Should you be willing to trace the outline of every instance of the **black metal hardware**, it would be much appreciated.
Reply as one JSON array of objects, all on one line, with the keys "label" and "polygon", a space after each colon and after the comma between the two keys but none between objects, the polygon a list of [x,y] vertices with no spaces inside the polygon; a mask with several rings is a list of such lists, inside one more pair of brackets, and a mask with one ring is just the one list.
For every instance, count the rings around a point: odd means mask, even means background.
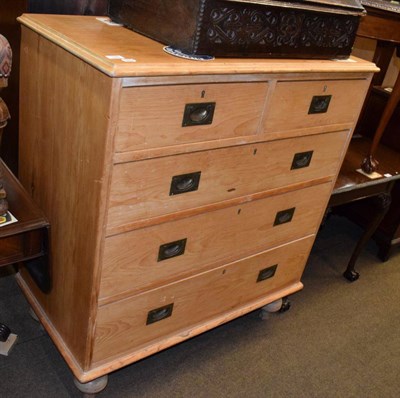
[{"label": "black metal hardware", "polygon": [[290,222],[290,220],[291,222],[294,214],[295,208],[296,207],[280,211],[277,214],[273,225],[275,226]]},{"label": "black metal hardware", "polygon": [[181,240],[180,240],[161,245],[159,249],[158,260],[158,262],[175,257],[179,256],[184,254],[187,240],[186,238]]},{"label": "black metal hardware", "polygon": [[271,266],[260,271],[258,275],[257,282],[260,282],[273,277],[275,274],[278,264],[274,264],[276,265]]},{"label": "black metal hardware", "polygon": [[329,105],[332,97],[332,95],[326,95],[324,96],[313,96],[308,113],[309,114],[326,113],[328,110]]},{"label": "black metal hardware", "polygon": [[182,127],[212,124],[216,104],[214,101],[209,103],[198,103],[186,104],[185,107],[183,119],[182,123]]},{"label": "black metal hardware", "polygon": [[196,172],[172,177],[169,196],[190,192],[197,190],[199,186],[201,171]]},{"label": "black metal hardware", "polygon": [[147,325],[160,321],[169,317],[172,315],[173,307],[174,303],[172,303],[165,306],[149,311],[148,313],[146,325]]},{"label": "black metal hardware", "polygon": [[313,151],[309,151],[305,152],[297,153],[294,156],[291,167],[291,170],[296,169],[304,168],[309,166],[313,155]]}]

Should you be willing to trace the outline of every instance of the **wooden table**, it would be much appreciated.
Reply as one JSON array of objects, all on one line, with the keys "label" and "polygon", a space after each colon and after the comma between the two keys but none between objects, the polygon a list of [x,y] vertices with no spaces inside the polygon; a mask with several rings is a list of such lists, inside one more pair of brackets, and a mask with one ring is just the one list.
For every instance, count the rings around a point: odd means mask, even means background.
[{"label": "wooden table", "polygon": [[[0,267],[24,261],[25,266],[39,287],[43,291],[49,291],[51,284],[48,270],[47,253],[47,248],[49,224],[41,211],[29,196],[17,179],[7,167],[0,158],[0,166],[2,174],[2,181],[7,193],[7,199],[9,203],[9,210],[18,221],[14,223],[6,225],[0,227]],[[5,325],[0,323],[0,350],[5,356],[11,348],[16,339],[16,335],[12,335],[10,329]],[[15,337],[11,342],[11,336]]]},{"label": "wooden table", "polygon": [[[361,237],[354,250],[346,270],[343,275],[347,279],[352,282],[358,279],[359,274],[354,268],[358,257],[361,251],[369,239],[373,234],[388,210],[391,203],[391,190],[396,180],[400,179],[400,158],[398,153],[382,145],[377,148],[377,156],[380,160],[379,174],[383,177],[373,179],[356,171],[360,166],[361,161],[367,152],[372,142],[366,138],[353,138],[351,142],[341,169],[328,205],[329,208],[349,203],[356,202],[358,207],[361,205],[368,206],[372,206],[372,216],[366,220],[367,225]],[[348,206],[346,212],[354,212],[354,208]],[[365,213],[370,215],[370,212]]]},{"label": "wooden table", "polygon": [[[388,211],[391,203],[391,192],[396,180],[400,178],[400,159],[398,153],[379,144],[383,133],[400,99],[400,74],[372,139],[360,138],[353,139],[350,145],[340,172],[328,206],[330,208],[354,202],[355,205],[347,206],[346,211],[353,219],[355,212],[366,206],[372,206],[367,215],[361,224],[366,227],[354,250],[343,276],[351,282],[359,279],[359,273],[354,269],[358,256],[370,237],[374,234],[385,215]],[[395,48],[400,44],[400,6],[391,4],[388,0],[362,0],[362,4],[366,8],[367,14],[361,21],[357,34],[358,36],[378,40],[373,62],[380,68],[380,72],[375,74],[371,82],[370,91],[373,87],[382,85]],[[356,171],[361,168],[367,173],[371,173],[377,170],[383,177],[374,180]],[[365,106],[360,119],[362,119],[366,109]],[[368,101],[369,93],[365,102]]]},{"label": "wooden table", "polygon": [[0,159],[0,166],[3,171],[3,183],[6,190],[8,199],[10,212],[17,218],[18,222],[0,227],[0,266],[3,266],[19,262],[46,257],[46,244],[49,224],[41,211],[29,196],[17,179],[11,172],[4,163]]}]

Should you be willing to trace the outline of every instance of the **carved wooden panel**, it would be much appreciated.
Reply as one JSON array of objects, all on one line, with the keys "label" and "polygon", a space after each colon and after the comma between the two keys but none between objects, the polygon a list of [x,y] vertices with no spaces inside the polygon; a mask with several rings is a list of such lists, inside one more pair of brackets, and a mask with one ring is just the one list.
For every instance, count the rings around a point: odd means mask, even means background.
[{"label": "carved wooden panel", "polygon": [[354,7],[354,2],[341,0],[319,1],[292,1],[288,2],[265,0],[230,1],[226,0],[171,0],[167,3],[161,0],[110,0],[109,13],[112,19],[123,24],[140,33],[190,54],[207,55],[222,57],[305,58],[323,58],[346,57],[350,55],[363,7]]},{"label": "carved wooden panel", "polygon": [[303,10],[285,9],[274,7],[267,7],[251,4],[246,7],[239,3],[218,1],[207,3],[204,10],[203,22],[195,44],[195,52],[200,54],[212,50],[214,55],[222,55],[226,53],[239,54],[250,54],[256,57],[271,55],[275,57],[283,57],[293,55],[304,58],[343,55],[349,54],[353,45],[355,34],[358,28],[359,18],[355,16],[313,12]]}]

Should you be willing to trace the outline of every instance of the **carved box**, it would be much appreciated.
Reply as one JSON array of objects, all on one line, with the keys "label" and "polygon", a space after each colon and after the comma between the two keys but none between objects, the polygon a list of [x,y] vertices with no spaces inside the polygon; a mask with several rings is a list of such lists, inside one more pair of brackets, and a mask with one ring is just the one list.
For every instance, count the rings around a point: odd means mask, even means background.
[{"label": "carved box", "polygon": [[174,47],[188,54],[224,57],[302,58],[345,58],[350,55],[361,15],[365,12],[358,0],[294,0],[290,1],[274,0],[148,0],[109,0],[109,16],[114,20],[142,34]]}]

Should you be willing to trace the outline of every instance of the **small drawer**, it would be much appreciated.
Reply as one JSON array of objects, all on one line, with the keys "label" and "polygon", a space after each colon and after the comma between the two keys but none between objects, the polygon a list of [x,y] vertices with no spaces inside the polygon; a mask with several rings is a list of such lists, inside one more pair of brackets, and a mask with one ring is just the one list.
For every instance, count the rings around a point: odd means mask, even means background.
[{"label": "small drawer", "polygon": [[325,177],[336,175],[342,153],[349,133],[344,131],[337,133],[330,133],[220,149],[146,160],[115,165],[112,178],[108,223],[108,233],[116,232],[119,227],[136,221],[155,217],[255,193]]},{"label": "small drawer", "polygon": [[181,333],[199,323],[203,322],[250,303],[273,292],[299,283],[314,237],[312,236],[286,245],[251,256],[184,280],[135,296],[103,306],[98,309],[94,346],[93,361],[97,362],[115,355],[135,350],[151,342],[162,340],[164,336],[170,336],[175,333]]},{"label": "small drawer", "polygon": [[99,296],[101,300],[107,300],[120,294],[130,294],[156,287],[205,270],[218,265],[301,237],[315,233],[318,227],[332,188],[332,183],[326,183],[296,191],[214,211],[113,236],[106,239]]},{"label": "small drawer", "polygon": [[265,82],[251,83],[194,84],[190,85],[138,87],[122,89],[119,116],[116,139],[116,152],[132,151],[190,143],[251,135],[256,134],[260,123],[268,86]]},{"label": "small drawer", "polygon": [[359,80],[345,80],[282,82],[278,82],[273,94],[270,104],[267,111],[264,126],[264,132],[268,133],[302,129],[306,128],[339,124],[354,123],[358,116],[358,112],[364,99],[367,86],[366,80],[361,79]]}]

